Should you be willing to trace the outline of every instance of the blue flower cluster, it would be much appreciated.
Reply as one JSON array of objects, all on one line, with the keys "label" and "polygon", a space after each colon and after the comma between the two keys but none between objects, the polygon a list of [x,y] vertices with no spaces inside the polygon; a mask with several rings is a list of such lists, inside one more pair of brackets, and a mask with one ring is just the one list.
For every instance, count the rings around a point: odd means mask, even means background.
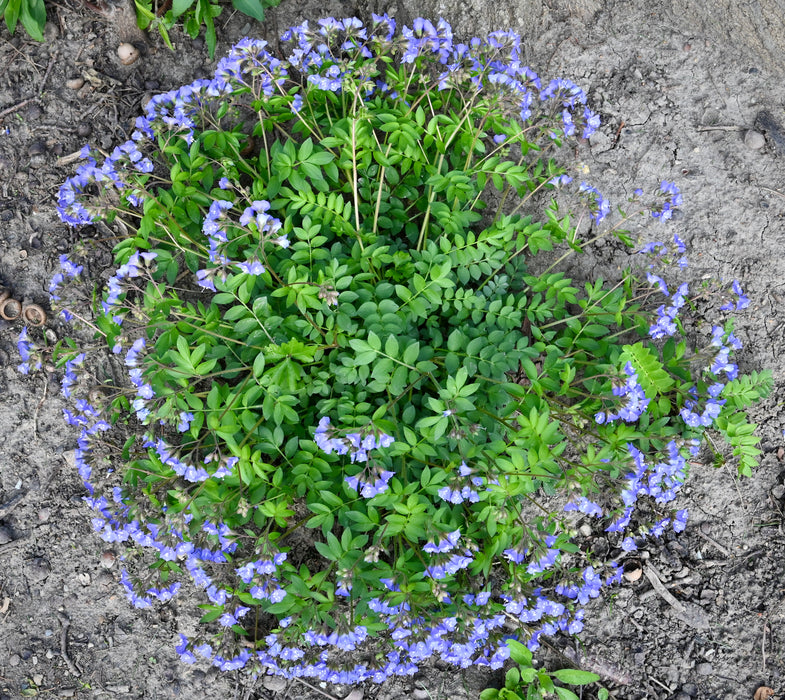
[{"label": "blue flower cluster", "polygon": [[598,518],[603,516],[603,509],[596,503],[591,501],[584,496],[580,498],[578,502],[571,501],[564,506],[564,512],[577,511]]},{"label": "blue flower cluster", "polygon": [[627,378],[623,384],[617,384],[613,386],[612,391],[613,395],[619,397],[626,397],[626,402],[616,413],[601,411],[594,415],[595,421],[599,424],[611,423],[616,420],[620,419],[626,422],[634,422],[644,413],[650,401],[645,395],[644,391],[638,380],[638,375],[631,363],[627,362],[624,368]]},{"label": "blue flower cluster", "polygon": [[450,484],[439,489],[437,493],[440,498],[452,504],[459,504],[464,502],[475,503],[479,502],[480,498],[479,494],[476,488],[482,486],[484,482],[484,478],[477,476],[470,478],[466,484],[467,477],[472,476],[473,470],[467,466],[465,462],[462,462],[458,470],[458,474],[462,479],[453,479]]},{"label": "blue flower cluster", "polygon": [[[197,283],[202,287],[212,291],[217,291],[214,282],[217,277],[225,284],[233,267],[248,275],[259,276],[266,270],[256,254],[243,261],[231,261],[223,251],[229,240],[228,227],[241,228],[251,232],[258,238],[260,246],[269,241],[283,248],[289,248],[289,241],[287,235],[278,235],[282,226],[280,219],[267,215],[270,205],[266,200],[255,200],[245,209],[237,222],[230,220],[228,214],[234,206],[232,201],[219,199],[212,202],[203,222],[202,231],[207,238],[209,246],[208,259],[217,267],[198,270],[196,274]],[[228,179],[224,178],[227,190],[230,185]]]},{"label": "blue flower cluster", "polygon": [[[457,530],[448,534],[446,538],[437,543],[428,542],[423,547],[423,551],[436,555],[436,563],[432,564],[425,569],[425,576],[436,580],[440,580],[454,575],[459,571],[469,566],[473,559],[470,550],[465,548],[461,553],[452,551],[458,546],[461,531]],[[439,555],[449,554],[449,557]]]},{"label": "blue flower cluster", "polygon": [[[118,324],[122,325],[126,311],[120,303],[122,297],[128,288],[127,280],[142,277],[148,267],[158,255],[154,252],[145,252],[136,250],[132,253],[127,262],[120,266],[112,277],[107,282],[108,295],[101,303],[104,314]],[[119,306],[121,310],[115,312]]]},{"label": "blue flower cluster", "polygon": [[579,191],[591,213],[593,221],[598,224],[608,216],[610,212],[610,202],[594,187],[583,181],[579,187]]},{"label": "blue flower cluster", "polygon": [[[688,283],[684,282],[679,287],[673,295],[669,306],[661,305],[657,310],[657,317],[654,323],[650,326],[649,331],[650,337],[656,340],[671,336],[677,332],[676,319],[681,308],[684,306],[688,292]],[[667,288],[661,280],[662,279],[650,274],[650,281],[654,278],[663,293],[668,296]]]},{"label": "blue flower cluster", "polygon": [[[620,497],[626,509],[606,528],[606,532],[624,533],[631,521],[638,499],[642,496],[650,496],[657,504],[665,504],[674,500],[687,475],[687,462],[674,441],[670,441],[667,446],[668,459],[651,466],[646,463],[644,456],[634,445],[628,444],[627,448],[636,469],[624,477],[626,483]],[[656,537],[661,535],[671,520],[665,517],[642,533]],[[686,522],[686,511],[678,511],[673,521],[673,527],[676,532],[683,530],[683,526]],[[638,548],[633,536],[626,536],[620,546],[626,551],[633,551]],[[695,454],[699,446],[693,444],[689,453]]]},{"label": "blue flower cluster", "polygon": [[[50,281],[49,287],[50,303],[54,303],[62,299],[57,293],[60,286],[67,280],[72,280],[79,276],[83,270],[83,266],[76,264],[70,260],[67,254],[59,255],[60,271],[55,274]],[[64,320],[69,321],[71,317],[70,313],[66,312],[64,316]]]},{"label": "blue flower cluster", "polygon": [[[385,448],[394,443],[394,438],[383,433],[375,434],[364,434],[356,432],[342,434],[331,427],[329,417],[323,416],[320,420],[315,432],[314,439],[318,447],[328,454],[349,455],[352,463],[359,462],[368,462],[370,458],[370,451],[374,449]],[[387,490],[389,480],[393,476],[393,472],[375,467],[353,476],[348,476],[344,479],[350,487],[358,491],[365,498],[371,498]]]},{"label": "blue flower cluster", "polygon": [[659,194],[662,199],[660,208],[652,211],[652,216],[660,221],[664,222],[672,218],[673,213],[676,208],[682,204],[682,197],[678,188],[674,183],[664,180],[661,182]]},{"label": "blue flower cluster", "polygon": [[16,367],[20,373],[27,375],[32,371],[36,371],[41,369],[42,365],[40,353],[35,345],[28,335],[26,326],[20,333],[17,340],[17,349],[23,362]]},{"label": "blue flower cluster", "polygon": [[[582,138],[589,138],[599,127],[599,116],[586,106],[586,94],[569,80],[555,79],[542,90],[539,76],[525,65],[520,36],[512,32],[492,32],[487,39],[474,38],[467,44],[454,44],[450,25],[441,18],[436,25],[423,18],[414,19],[412,28],[403,27],[400,45],[391,44],[396,26],[395,20],[386,15],[374,15],[371,35],[356,18],[319,20],[317,28],[311,29],[307,22],[284,33],[281,38],[295,46],[288,58],[288,64],[305,72],[308,82],[322,90],[340,92],[346,87],[346,81],[357,78],[340,67],[345,65],[344,55],[369,59],[389,55],[392,50],[399,50],[402,64],[411,64],[420,56],[429,57],[445,68],[436,81],[440,90],[452,89],[469,74],[476,89],[492,86],[517,101],[517,110],[523,122],[532,118],[534,101],[556,103],[562,118],[562,133],[570,137],[580,131]],[[377,91],[388,92],[386,84],[378,78],[374,84],[363,83],[365,97],[369,98]],[[302,109],[302,101],[298,101],[295,111]]]},{"label": "blue flower cluster", "polygon": [[720,310],[727,311],[742,310],[748,307],[750,303],[749,297],[745,295],[738,281],[733,279],[732,284],[732,290],[737,299],[735,301],[729,301],[720,306]]}]

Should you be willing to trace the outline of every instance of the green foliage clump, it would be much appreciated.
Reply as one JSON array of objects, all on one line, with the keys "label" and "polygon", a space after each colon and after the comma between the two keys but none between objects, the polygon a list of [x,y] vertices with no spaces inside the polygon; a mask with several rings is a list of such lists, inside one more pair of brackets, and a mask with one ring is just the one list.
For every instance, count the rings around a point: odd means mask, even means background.
[{"label": "green foliage clump", "polygon": [[[154,0],[135,0],[139,27],[143,29],[152,29],[157,30],[169,48],[174,50],[169,34],[174,27],[181,25],[184,32],[192,39],[197,38],[204,27],[206,43],[210,59],[214,57],[217,38],[214,20],[220,15],[224,8],[222,3],[211,0],[171,0],[162,4],[160,8]],[[232,0],[232,8],[251,18],[263,23],[265,17],[265,11],[278,6],[281,0]]]},{"label": "green foliage clump", "polygon": [[[500,667],[510,655],[509,634],[536,650],[541,635],[581,631],[584,604],[622,574],[614,562],[594,560],[574,535],[577,516],[607,531],[617,551],[630,551],[668,529],[683,530],[687,513],[672,506],[707,429],[713,426],[731,442],[744,472],[755,462],[757,438],[743,411],[771,389],[770,374],[739,375],[729,356],[740,347],[730,327],[716,326],[696,350],[680,334],[679,312],[687,302],[686,282],[671,295],[660,272],[678,259],[684,244],[646,244],[635,257],[650,266],[645,276],[630,269],[618,280],[573,280],[559,265],[604,234],[632,244],[618,224],[599,234],[595,227],[610,215],[608,200],[585,182],[574,190],[592,225],[576,226],[553,205],[543,214],[542,200],[572,183],[552,156],[562,141],[591,134],[599,122],[578,86],[559,78],[545,85],[520,60],[518,36],[499,31],[469,47],[453,43],[449,25],[418,20],[398,38],[392,20],[382,16],[369,31],[356,20],[326,20],[286,32],[292,48],[284,61],[269,54],[263,42],[245,39],[219,64],[215,77],[154,98],[132,137],[99,165],[91,155],[60,191],[60,215],[71,224],[113,221],[127,234],[114,248],[117,269],[97,306],[67,304],[67,311],[92,326],[109,359],[82,342],[60,350],[65,393],[77,400],[67,419],[81,432],[77,461],[103,538],[129,544],[123,583],[133,603],[142,608],[175,595],[189,580],[203,595],[204,623],[214,623],[215,642],[183,637],[178,650],[187,662],[203,656],[222,669],[243,667],[350,682],[411,673],[432,654],[454,664]],[[629,207],[665,221],[681,200],[675,185],[663,181],[648,206],[637,192]],[[51,290],[80,271],[66,256]],[[87,400],[86,387],[104,386],[100,401]]]},{"label": "green foliage clump", "polygon": [[0,12],[10,33],[14,33],[18,24],[21,23],[27,33],[34,39],[38,41],[43,41],[43,32],[46,22],[46,10],[43,0],[0,0]]}]

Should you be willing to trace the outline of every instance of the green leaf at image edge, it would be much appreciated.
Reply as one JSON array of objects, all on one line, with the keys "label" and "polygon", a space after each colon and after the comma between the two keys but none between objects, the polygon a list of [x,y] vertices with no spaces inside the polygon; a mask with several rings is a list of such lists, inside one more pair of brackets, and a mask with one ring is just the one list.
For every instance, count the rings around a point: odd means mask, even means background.
[{"label": "green leaf at image edge", "polygon": [[261,0],[232,0],[232,4],[235,9],[250,17],[256,19],[260,22],[264,22],[265,12],[264,14],[265,6]]}]

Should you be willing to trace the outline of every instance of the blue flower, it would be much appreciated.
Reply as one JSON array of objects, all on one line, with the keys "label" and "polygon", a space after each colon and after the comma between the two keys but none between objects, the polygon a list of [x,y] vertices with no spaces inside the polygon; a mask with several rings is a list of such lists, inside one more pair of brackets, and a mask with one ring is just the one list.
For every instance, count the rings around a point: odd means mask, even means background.
[{"label": "blue flower", "polygon": [[609,215],[610,211],[610,202],[605,198],[601,194],[597,189],[582,181],[578,191],[582,193],[592,214],[592,217],[595,223],[599,223]]},{"label": "blue flower", "polygon": [[238,263],[237,266],[241,271],[250,275],[260,275],[264,273],[265,269],[260,261],[254,258],[254,259],[247,261]]},{"label": "blue flower", "polygon": [[177,428],[179,432],[186,432],[189,428],[191,423],[194,419],[194,414],[189,412],[182,411],[179,415],[179,422]]},{"label": "blue flower", "polygon": [[743,292],[742,288],[737,280],[733,280],[732,285],[732,289],[737,298],[735,304],[731,301],[724,304],[720,307],[720,310],[742,310],[748,307],[750,303],[749,299]]},{"label": "blue flower", "polygon": [[444,553],[452,551],[457,545],[460,539],[460,530],[455,530],[447,535],[444,539],[439,541],[438,543],[428,542],[423,546],[423,551],[431,553]]},{"label": "blue flower", "polygon": [[677,511],[673,520],[673,528],[674,532],[678,533],[683,531],[686,527],[688,516],[688,512],[685,508]]},{"label": "blue flower", "polygon": [[663,180],[660,186],[660,194],[664,199],[661,208],[652,211],[652,216],[663,222],[669,220],[672,216],[674,210],[682,204],[682,197],[678,188],[674,183]]},{"label": "blue flower", "polygon": [[589,500],[585,497],[582,497],[577,503],[573,502],[567,503],[564,507],[564,512],[573,511],[579,511],[587,515],[598,517],[602,517],[603,513],[602,508],[597,504]]}]

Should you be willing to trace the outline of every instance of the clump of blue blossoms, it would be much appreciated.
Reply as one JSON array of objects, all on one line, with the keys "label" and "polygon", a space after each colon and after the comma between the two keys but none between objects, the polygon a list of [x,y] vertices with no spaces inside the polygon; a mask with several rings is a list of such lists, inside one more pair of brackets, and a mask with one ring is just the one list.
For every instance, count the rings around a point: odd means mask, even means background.
[{"label": "clump of blue blossoms", "polygon": [[[121,584],[133,606],[145,608],[188,595],[203,609],[202,633],[173,640],[184,662],[347,684],[413,674],[431,658],[457,666],[502,667],[514,638],[535,651],[548,636],[581,632],[587,603],[623,579],[617,560],[655,538],[684,531],[688,514],[675,503],[709,428],[725,436],[743,473],[755,464],[757,439],[743,411],[771,389],[767,373],[740,374],[734,358],[741,349],[730,320],[719,315],[709,338],[683,339],[681,315],[690,310],[684,241],[676,235],[639,246],[622,281],[572,280],[557,269],[534,275],[530,262],[540,252],[565,247],[578,255],[590,222],[537,211],[532,195],[572,189],[593,227],[613,219],[611,200],[588,182],[575,183],[559,160],[562,143],[578,149],[600,126],[583,90],[567,79],[543,80],[523,63],[520,36],[504,31],[457,43],[447,22],[419,19],[399,31],[391,17],[374,15],[371,27],[354,18],[307,23],[284,32],[284,56],[273,56],[264,41],[244,38],[219,64],[214,76],[153,98],[129,139],[100,163],[92,150],[59,192],[59,215],[74,227],[102,219],[125,232],[114,248],[116,267],[95,304],[81,281],[84,261],[64,255],[50,287],[53,305],[100,340],[104,354],[91,343],[70,342],[56,349],[68,422],[76,431],[76,461],[98,536],[127,549]],[[628,207],[660,227],[682,203],[677,184],[664,181],[648,195],[637,190]],[[592,560],[572,536],[581,520],[610,540],[609,561]],[[36,371],[46,350],[25,333],[18,339],[23,371]],[[718,313],[741,310],[749,301],[734,281],[733,298]],[[615,222],[603,234],[634,244]]]}]

